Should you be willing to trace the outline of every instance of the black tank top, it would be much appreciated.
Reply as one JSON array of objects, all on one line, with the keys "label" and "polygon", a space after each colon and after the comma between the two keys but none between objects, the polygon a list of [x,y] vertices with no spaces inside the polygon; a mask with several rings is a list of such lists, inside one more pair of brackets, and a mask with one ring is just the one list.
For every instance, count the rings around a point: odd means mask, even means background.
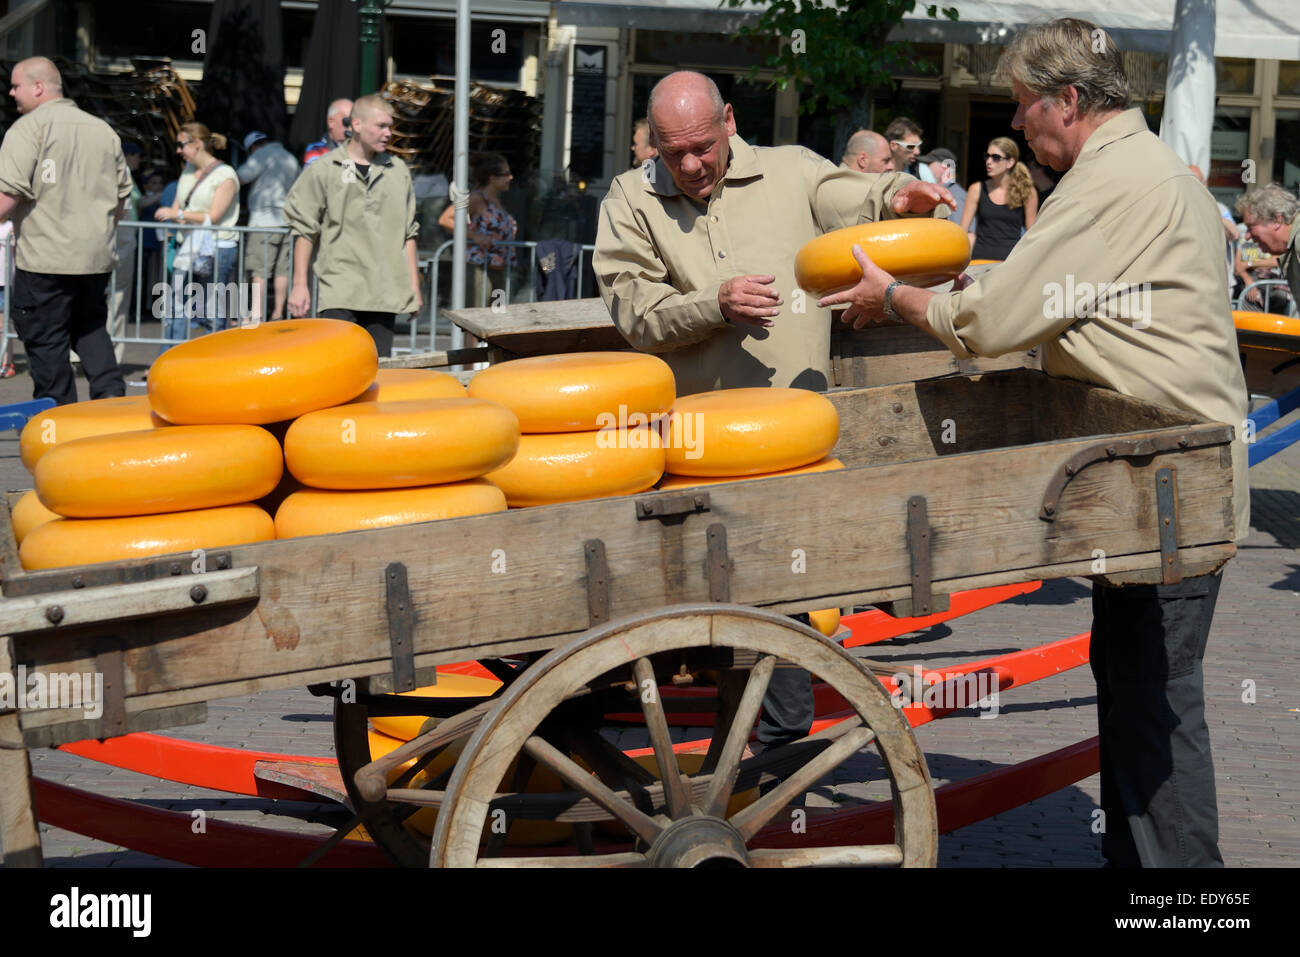
[{"label": "black tank top", "polygon": [[976,239],[971,258],[982,259],[1004,260],[1020,237],[1025,223],[1024,206],[1014,209],[994,202],[989,198],[990,181],[983,181],[975,218]]}]

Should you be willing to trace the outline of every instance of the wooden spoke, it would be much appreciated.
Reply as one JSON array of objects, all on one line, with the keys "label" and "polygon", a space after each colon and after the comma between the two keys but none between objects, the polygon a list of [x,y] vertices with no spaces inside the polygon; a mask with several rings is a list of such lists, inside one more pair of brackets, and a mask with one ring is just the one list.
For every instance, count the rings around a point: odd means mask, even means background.
[{"label": "wooden spoke", "polygon": [[661,831],[660,826],[648,816],[621,798],[599,780],[542,738],[534,735],[525,742],[524,748],[527,753],[559,776],[571,786],[585,794],[593,801],[612,814],[635,834],[651,844]]},{"label": "wooden spoke", "polygon": [[859,727],[842,736],[823,752],[809,761],[757,802],[739,812],[731,821],[747,842],[780,810],[787,805],[792,798],[801,793],[840,764],[850,756],[874,739],[875,733],[871,729]]},{"label": "wooden spoke", "polygon": [[610,742],[594,728],[584,727],[569,728],[569,747],[591,765],[595,772],[608,780],[624,784],[647,786],[657,781],[652,773]]},{"label": "wooden spoke", "polygon": [[781,868],[835,866],[900,866],[904,860],[902,848],[895,844],[840,847],[821,847],[790,849],[754,849],[749,852],[751,866],[758,868]]},{"label": "wooden spoke", "polygon": [[731,797],[742,757],[776,664],[775,656],[761,657],[753,669],[733,718],[704,803],[704,814],[724,818]]},{"label": "wooden spoke", "polygon": [[679,771],[658,687],[650,660],[643,657],[636,660],[633,670],[636,682],[636,689],[664,787],[669,817],[675,821],[690,814],[690,801]]}]

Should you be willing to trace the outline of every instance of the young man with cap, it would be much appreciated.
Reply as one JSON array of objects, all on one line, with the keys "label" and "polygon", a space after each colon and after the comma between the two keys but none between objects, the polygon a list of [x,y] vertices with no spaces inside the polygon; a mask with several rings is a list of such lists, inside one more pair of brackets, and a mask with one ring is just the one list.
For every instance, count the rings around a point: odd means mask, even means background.
[{"label": "young man with cap", "polygon": [[272,279],[274,290],[270,320],[281,320],[288,289],[292,242],[291,234],[285,229],[284,202],[298,176],[299,163],[279,142],[273,141],[264,133],[255,130],[244,137],[243,146],[250,156],[236,171],[241,184],[250,184],[248,226],[277,231],[250,233],[245,247],[244,272],[252,277],[252,295],[251,320],[258,320],[263,316],[265,282]]}]

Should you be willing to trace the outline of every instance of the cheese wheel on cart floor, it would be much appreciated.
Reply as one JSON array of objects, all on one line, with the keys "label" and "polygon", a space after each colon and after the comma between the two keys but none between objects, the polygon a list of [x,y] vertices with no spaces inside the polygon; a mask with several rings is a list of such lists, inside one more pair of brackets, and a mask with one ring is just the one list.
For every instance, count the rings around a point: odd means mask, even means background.
[{"label": "cheese wheel on cart floor", "polygon": [[332,490],[302,489],[287,496],[274,516],[279,539],[409,524],[506,510],[507,504],[501,489],[484,479],[472,479],[463,482],[423,487],[375,490]]},{"label": "cheese wheel on cart floor", "polygon": [[781,471],[745,476],[721,476],[711,477],[685,476],[666,473],[657,487],[662,490],[710,485],[739,481],[749,481],[844,469],[844,464],[834,457],[827,457],[809,465]]},{"label": "cheese wheel on cart floor", "polygon": [[636,493],[650,489],[664,472],[664,453],[658,431],[648,426],[634,429],[522,435],[517,455],[504,467],[487,474],[486,478],[501,488],[511,507],[536,506]]},{"label": "cheese wheel on cart floor", "polygon": [[270,493],[280,480],[284,461],[279,444],[267,430],[251,425],[184,426],[90,437],[58,445],[39,460],[36,471],[36,492],[46,506],[65,517],[97,518],[184,511],[250,502]]},{"label": "cheese wheel on cart floor", "polygon": [[[403,696],[437,698],[485,699],[496,693],[503,683],[497,679],[437,671],[437,684],[399,693]],[[401,742],[409,741],[418,735],[429,718],[423,715],[372,715],[369,722],[378,731]],[[467,700],[465,708],[472,707],[473,702]]]},{"label": "cheese wheel on cart floor", "polygon": [[285,461],[293,476],[309,487],[326,489],[382,489],[445,484],[478,477],[509,462],[518,445],[519,433],[516,416],[501,404],[472,398],[437,399],[350,404],[306,414],[291,425],[284,439]]},{"label": "cheese wheel on cart floor", "polygon": [[862,270],[851,250],[856,243],[875,264],[898,280],[917,286],[928,286],[955,279],[970,263],[970,243],[966,232],[955,222],[930,218],[905,218],[860,224],[831,231],[806,243],[795,256],[795,278],[800,288],[818,297],[851,287],[862,279]]},{"label": "cheese wheel on cart floor", "polygon": [[148,397],[155,412],[174,424],[265,424],[295,418],[309,412],[347,402],[364,392],[374,380],[379,361],[373,340],[362,326],[342,320],[309,318],[260,323],[256,326],[228,329],[181,343],[160,355],[148,372]]},{"label": "cheese wheel on cart floor", "polygon": [[31,531],[19,548],[20,561],[25,569],[32,570],[129,560],[192,550],[229,547],[274,539],[274,522],[265,511],[253,505],[236,505],[218,508],[153,515],[97,519],[61,519],[49,522]]},{"label": "cheese wheel on cart floor", "polygon": [[44,506],[34,490],[29,490],[14,505],[10,516],[16,542],[20,546],[26,535],[39,526],[62,517]]},{"label": "cheese wheel on cart floor", "polygon": [[171,424],[154,413],[146,396],[136,396],[99,399],[59,406],[34,415],[23,428],[20,439],[20,456],[25,467],[33,472],[40,457],[57,444],[91,436],[166,427]]},{"label": "cheese wheel on cart floor", "polygon": [[495,401],[511,408],[519,418],[521,433],[579,432],[611,427],[625,428],[642,425],[671,408],[676,394],[674,375],[666,362],[651,354],[624,352],[590,352],[530,357],[499,363],[479,373],[469,382],[469,396]]},{"label": "cheese wheel on cart floor", "polygon": [[351,402],[398,401],[443,398],[462,398],[467,396],[466,389],[455,376],[429,369],[396,369],[380,368],[376,374],[374,382],[360,395]]},{"label": "cheese wheel on cart floor", "polygon": [[711,477],[757,475],[807,466],[827,456],[838,441],[839,421],[835,406],[822,394],[794,388],[743,388],[695,394],[677,399],[670,417],[665,440],[666,470],[675,475]]}]

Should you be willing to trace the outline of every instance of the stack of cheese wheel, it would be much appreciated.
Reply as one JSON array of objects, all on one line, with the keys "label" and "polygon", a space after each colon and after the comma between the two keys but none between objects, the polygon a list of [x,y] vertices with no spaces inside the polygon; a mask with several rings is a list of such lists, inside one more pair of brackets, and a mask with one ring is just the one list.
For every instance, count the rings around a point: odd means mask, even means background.
[{"label": "stack of cheese wheel", "polygon": [[522,433],[518,453],[506,466],[489,473],[487,479],[500,487],[511,507],[526,507],[636,493],[651,488],[664,472],[664,451],[657,420],[673,406],[676,385],[669,365],[652,355],[623,352],[596,352],[533,357],[498,364],[476,375],[469,384],[470,397],[498,402],[509,407],[517,415]]},{"label": "stack of cheese wheel", "polygon": [[276,513],[277,535],[286,538],[391,526],[506,510],[506,501],[499,488],[480,477],[510,461],[519,446],[519,426],[514,414],[502,404],[466,397],[455,378],[445,375],[422,386],[449,393],[449,397],[387,400],[382,397],[386,388],[420,388],[414,383],[377,383],[378,401],[359,401],[302,415],[289,427],[284,440],[286,467],[306,488],[286,496]]},{"label": "stack of cheese wheel", "polygon": [[[671,418],[666,451],[668,472],[658,487],[662,490],[844,469],[843,462],[828,456],[838,440],[839,422],[835,406],[821,394],[799,389],[777,388],[747,388],[696,394],[677,399]],[[812,626],[829,637],[839,629],[838,609],[812,613]]]},{"label": "stack of cheese wheel", "polygon": [[[49,568],[245,544],[275,538],[274,522],[266,511],[252,503],[276,489],[285,465],[279,441],[264,426],[352,400],[375,380],[377,356],[372,339],[361,327],[342,321],[307,319],[233,329],[180,344],[161,355],[150,370],[146,413],[138,399],[102,400],[94,415],[108,421],[114,408],[120,415],[113,428],[86,429],[84,437],[72,438],[74,430],[56,419],[53,444],[34,440],[28,446],[43,453],[35,462],[35,492],[44,506],[63,517],[27,531],[19,551],[25,568]],[[76,420],[82,428],[91,417],[74,405],[48,413]],[[125,432],[119,420],[136,415]],[[44,415],[28,424],[40,430]]]}]

